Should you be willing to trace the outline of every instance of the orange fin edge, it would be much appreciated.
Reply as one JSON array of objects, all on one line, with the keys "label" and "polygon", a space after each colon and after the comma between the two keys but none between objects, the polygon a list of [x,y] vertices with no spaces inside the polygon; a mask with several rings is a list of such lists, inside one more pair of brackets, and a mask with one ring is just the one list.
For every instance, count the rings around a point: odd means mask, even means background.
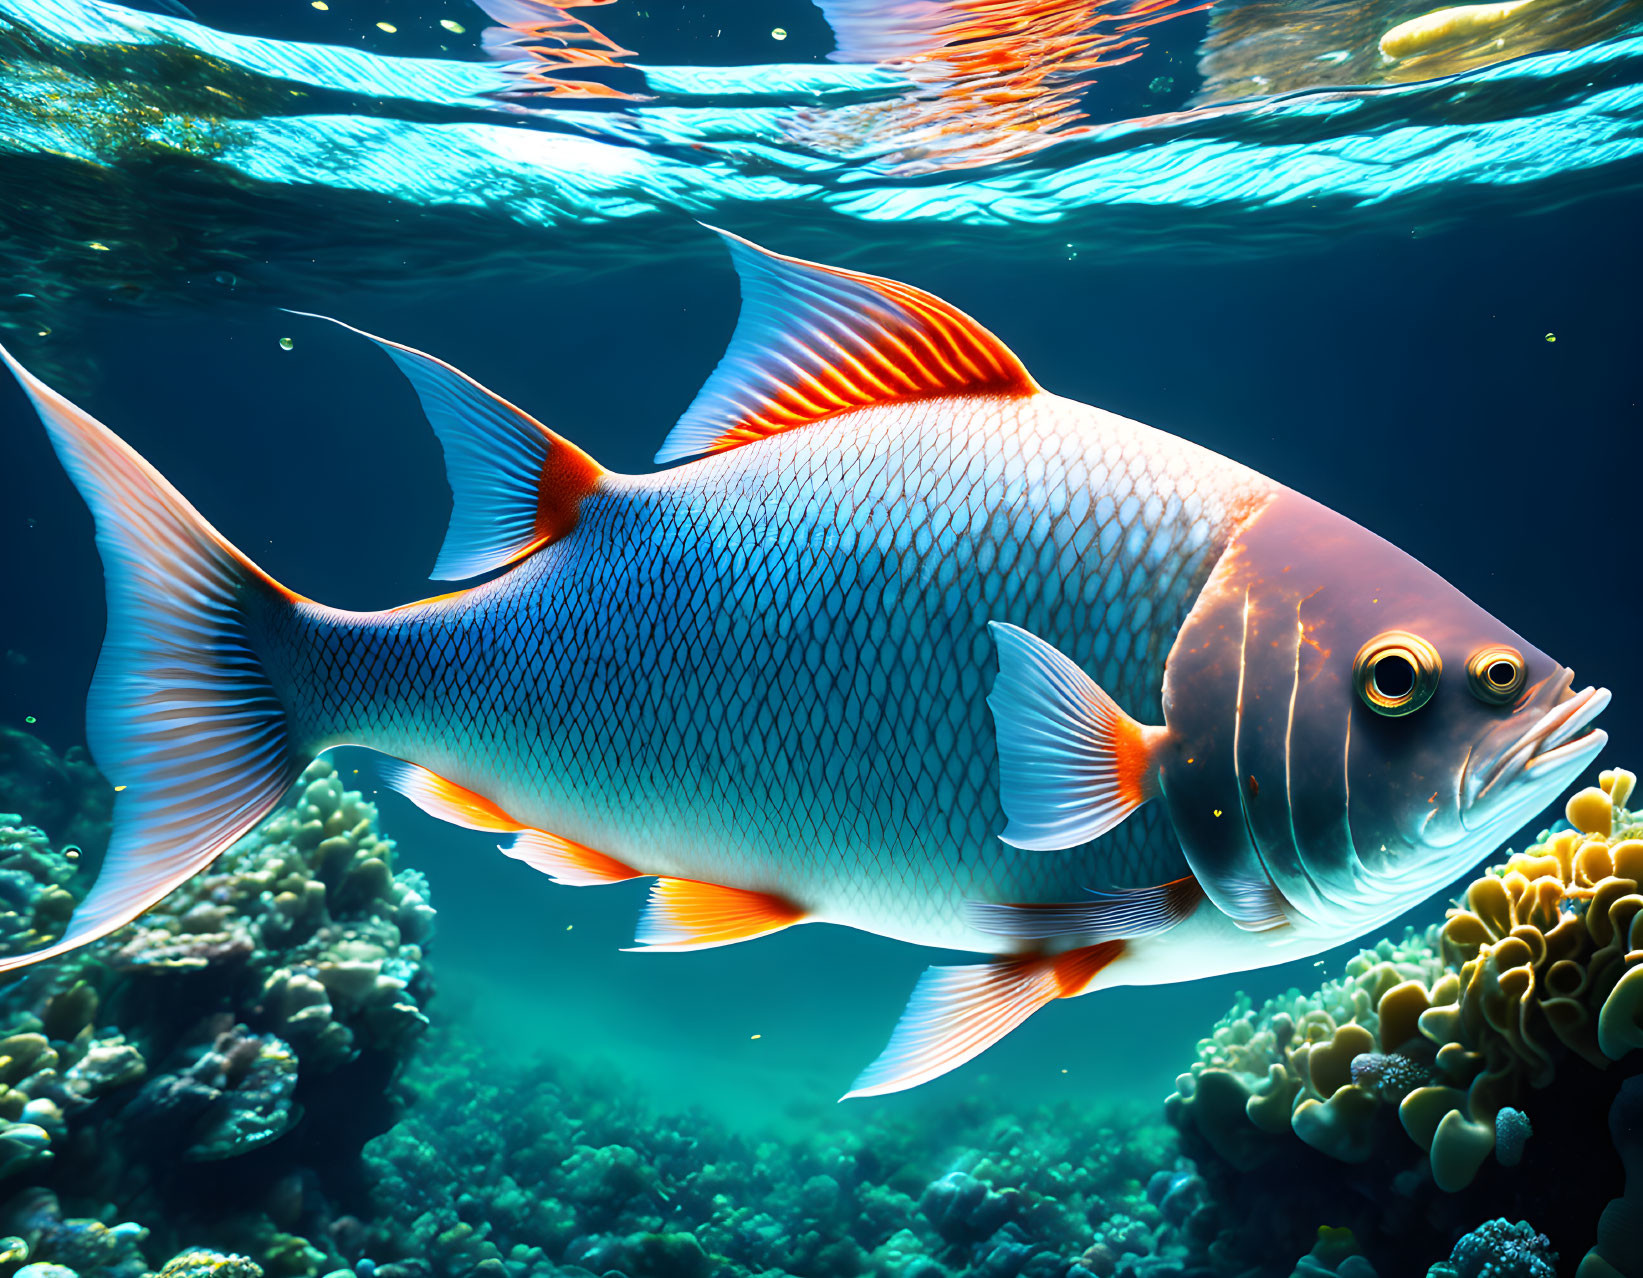
[{"label": "orange fin edge", "polygon": [[428,814],[448,823],[474,830],[493,832],[517,832],[525,826],[488,799],[419,765],[396,759],[384,765],[381,771],[383,781]]},{"label": "orange fin edge", "polygon": [[886,1049],[858,1078],[843,1100],[887,1094],[905,1090],[940,1077],[984,1052],[1051,1001],[1087,993],[1100,973],[1125,951],[1123,940],[1111,940],[1057,954],[1001,958],[990,963],[928,968],[920,979]]},{"label": "orange fin edge", "polygon": [[679,878],[659,877],[654,883],[639,919],[633,950],[647,952],[689,951],[731,944],[774,933],[806,920],[808,912],[780,895]]},{"label": "orange fin edge", "polygon": [[1169,735],[1166,728],[1141,724],[1132,718],[1070,658],[1039,637],[1015,625],[995,620],[988,622],[1000,665],[989,699],[997,737],[1001,804],[1009,821],[999,837],[1007,844],[1029,850],[1055,850],[1073,847],[1107,834],[1159,791],[1156,760]]},{"label": "orange fin edge", "polygon": [[501,847],[505,854],[522,861],[560,883],[579,887],[624,881],[643,876],[624,863],[571,840],[524,825],[488,799],[421,766],[397,760],[383,768],[384,781],[430,815],[463,828],[489,832],[518,834],[512,844]]},{"label": "orange fin edge", "polygon": [[856,409],[949,395],[1027,396],[1040,389],[1016,355],[997,337],[959,309],[929,293],[897,281],[784,256],[712,227],[728,246],[741,281],[743,307],[726,354],[657,454],[658,463],[724,451]]},{"label": "orange fin edge", "polygon": [[443,360],[408,345],[383,338],[326,316],[291,313],[324,320],[372,341],[389,356],[411,384],[442,447],[453,498],[452,517],[432,575],[439,580],[463,580],[513,563],[573,531],[579,519],[581,504],[597,488],[605,472],[588,454],[518,407]]},{"label": "orange fin edge", "polygon": [[641,872],[614,858],[561,836],[534,829],[525,829],[512,844],[501,849],[506,855],[523,862],[561,884],[571,886],[593,886],[626,881],[644,876]]}]

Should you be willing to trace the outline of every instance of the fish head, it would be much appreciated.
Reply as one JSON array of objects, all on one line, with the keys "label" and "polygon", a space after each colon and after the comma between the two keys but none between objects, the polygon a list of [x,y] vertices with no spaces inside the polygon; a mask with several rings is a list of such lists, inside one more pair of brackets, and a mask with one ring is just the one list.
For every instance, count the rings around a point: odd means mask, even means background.
[{"label": "fish head", "polygon": [[1243,524],[1206,585],[1171,653],[1164,695],[1171,742],[1160,779],[1190,863],[1213,900],[1250,927],[1290,923],[1345,939],[1385,922],[1475,865],[1566,788],[1604,747],[1606,735],[1591,726],[1610,698],[1600,687],[1574,691],[1574,674],[1405,552],[1320,504],[1283,490]]}]

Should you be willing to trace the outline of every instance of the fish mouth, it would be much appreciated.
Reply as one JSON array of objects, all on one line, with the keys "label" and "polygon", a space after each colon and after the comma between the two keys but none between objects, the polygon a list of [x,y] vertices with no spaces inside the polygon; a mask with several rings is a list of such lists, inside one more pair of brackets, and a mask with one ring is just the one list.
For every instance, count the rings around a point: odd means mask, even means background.
[{"label": "fish mouth", "polygon": [[1515,781],[1530,780],[1534,794],[1540,794],[1548,783],[1555,781],[1561,786],[1606,744],[1607,733],[1588,726],[1610,704],[1610,690],[1589,686],[1577,692],[1569,692],[1573,673],[1564,669],[1547,689],[1555,703],[1495,758],[1474,772],[1471,766],[1477,759],[1469,760],[1463,791],[1467,794],[1466,810],[1470,812],[1502,802]]}]

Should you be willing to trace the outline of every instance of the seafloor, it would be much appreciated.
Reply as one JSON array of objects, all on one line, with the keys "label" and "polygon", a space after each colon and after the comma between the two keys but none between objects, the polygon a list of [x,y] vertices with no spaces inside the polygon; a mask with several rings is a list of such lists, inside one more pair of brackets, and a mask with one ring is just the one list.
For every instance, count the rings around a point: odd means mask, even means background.
[{"label": "seafloor", "polygon": [[[1323,988],[1232,1008],[1183,1063],[1175,1093],[1151,1109],[1068,1103],[1003,1112],[993,1103],[758,1139],[699,1112],[659,1113],[631,1087],[560,1058],[513,1059],[441,1022],[434,907],[422,876],[400,867],[374,807],[320,762],[307,769],[293,802],[134,926],[13,982],[0,997],[0,1278],[244,1278],[325,1274],[337,1278],[713,1278],[741,1274],[901,1278],[1106,1278],[1113,1275],[1513,1278],[1643,1275],[1643,829],[1625,809],[1634,778],[1616,771],[1570,802],[1568,820],[1478,879],[1432,927],[1366,949]],[[21,730],[0,731],[0,952],[31,950],[60,932],[106,840],[112,792],[82,754],[62,758]]]}]

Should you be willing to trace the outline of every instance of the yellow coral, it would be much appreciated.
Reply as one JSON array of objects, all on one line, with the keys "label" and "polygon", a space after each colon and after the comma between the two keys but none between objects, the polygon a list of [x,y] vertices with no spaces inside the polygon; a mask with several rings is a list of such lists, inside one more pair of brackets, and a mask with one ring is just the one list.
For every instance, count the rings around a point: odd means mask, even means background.
[{"label": "yellow coral", "polygon": [[[1424,937],[1439,961],[1421,962],[1413,937],[1398,951],[1386,944],[1355,959],[1347,980],[1326,986],[1310,999],[1294,994],[1254,1014],[1246,1004],[1200,1046],[1200,1064],[1179,1080],[1169,1110],[1178,1123],[1188,1117],[1217,1149],[1237,1149],[1239,1165],[1249,1167],[1273,1155],[1286,1127],[1304,1142],[1346,1162],[1370,1157],[1378,1108],[1394,1102],[1407,1135],[1429,1153],[1435,1184],[1450,1192],[1468,1185],[1494,1147],[1496,1116],[1527,1088],[1544,1088],[1554,1080],[1560,1055],[1569,1050],[1601,1069],[1643,1043],[1643,828],[1627,809],[1636,775],[1616,768],[1570,799],[1565,812],[1573,829],[1549,835],[1474,881],[1441,926]],[[1367,1057],[1398,1060],[1418,1085],[1389,1089],[1358,1080],[1354,1062]],[[1198,1091],[1207,1082],[1210,1103],[1198,1105]]]}]

